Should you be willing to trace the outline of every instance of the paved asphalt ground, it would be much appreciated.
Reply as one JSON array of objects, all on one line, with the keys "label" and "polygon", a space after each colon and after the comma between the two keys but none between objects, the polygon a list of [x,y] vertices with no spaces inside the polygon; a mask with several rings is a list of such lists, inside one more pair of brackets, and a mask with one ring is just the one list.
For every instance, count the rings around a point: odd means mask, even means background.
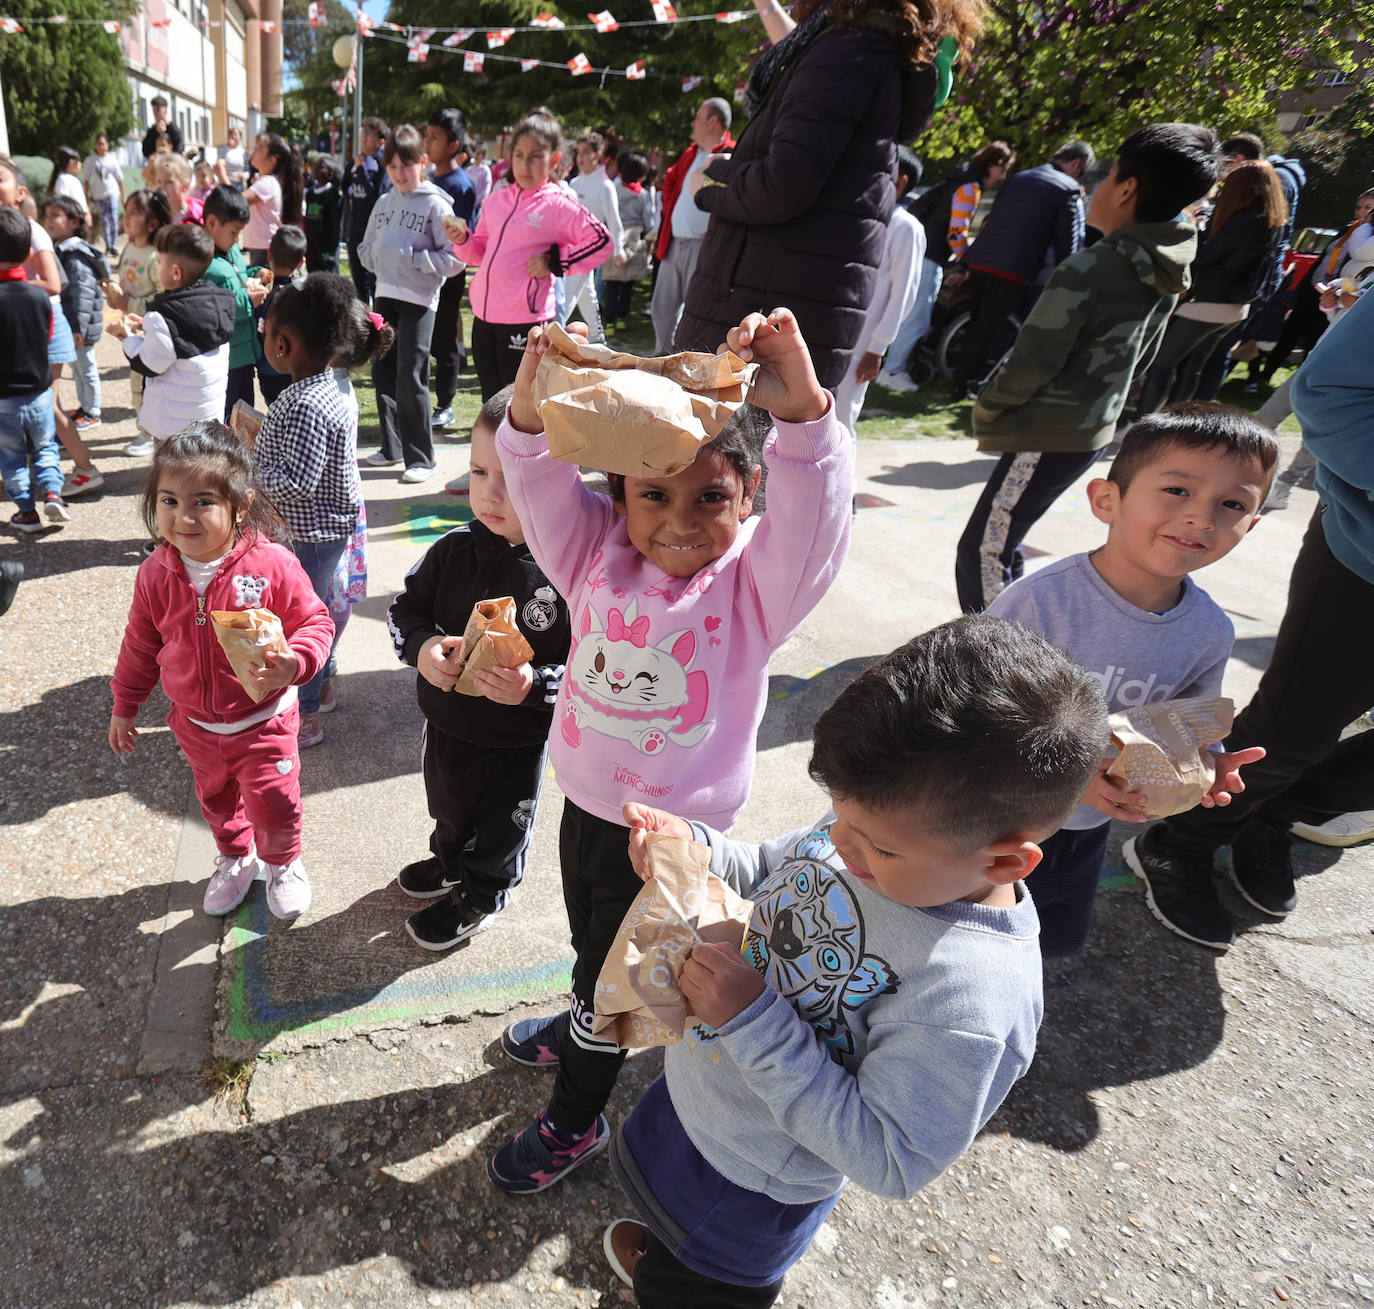
[{"label": "paved asphalt ground", "polygon": [[[70,527],[35,539],[0,533],[0,559],[22,559],[28,576],[0,629],[3,733],[0,799],[0,1306],[617,1305],[630,1298],[603,1263],[600,1230],[624,1206],[604,1161],[540,1197],[503,1197],[485,1182],[485,1154],[543,1104],[547,1080],[502,1059],[495,1041],[513,1009],[556,1004],[569,957],[553,847],[560,797],[547,786],[528,879],[499,924],[464,949],[435,957],[409,943],[394,871],[422,850],[426,835],[412,677],[393,662],[383,623],[389,598],[426,542],[459,512],[436,482],[404,489],[386,469],[365,474],[372,534],[372,597],[355,611],[326,742],[303,759],[312,911],[289,928],[267,919],[258,889],[231,922],[208,920],[198,908],[212,852],[158,696],[145,708],[138,752],[121,764],[105,745],[111,674],[143,539],[133,505],[144,467],[119,453],[132,432],[126,376],[106,342],[106,425],[91,435],[107,487],[74,503]],[[1114,847],[1088,956],[1047,969],[1047,1011],[1036,1064],[963,1160],[909,1204],[849,1193],[786,1285],[784,1306],[1257,1306],[1285,1302],[1329,1309],[1374,1303],[1374,1138],[1370,1036],[1374,1016],[1369,851],[1296,846],[1301,904],[1281,925],[1245,916],[1238,946],[1219,958],[1157,928]],[[911,634],[953,615],[953,544],[990,464],[966,443],[920,440],[860,443],[861,493],[853,550],[839,583],[776,660],[753,797],[736,831],[757,838],[815,818],[823,801],[804,773],[810,722],[855,671]],[[1266,660],[1312,495],[1304,491],[1201,579],[1237,622],[1228,690],[1243,704]],[[1031,537],[1045,557],[1089,547],[1101,534],[1076,492]],[[620,1117],[658,1070],[657,1055],[631,1058],[610,1111]],[[454,439],[440,449],[444,477],[466,467],[466,447]]]}]

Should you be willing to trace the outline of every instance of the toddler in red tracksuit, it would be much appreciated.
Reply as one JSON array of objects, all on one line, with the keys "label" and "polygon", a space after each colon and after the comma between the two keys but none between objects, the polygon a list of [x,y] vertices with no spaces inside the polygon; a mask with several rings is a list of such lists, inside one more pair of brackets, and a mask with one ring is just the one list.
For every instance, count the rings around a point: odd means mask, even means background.
[{"label": "toddler in red tracksuit", "polygon": [[[310,888],[301,859],[302,812],[299,779],[297,687],[312,679],[329,655],[334,625],[293,552],[270,539],[285,527],[257,484],[251,457],[235,435],[218,422],[200,421],[159,443],[143,496],[143,517],[158,546],[138,570],[133,601],[112,685],[115,700],[108,737],[115,754],[131,753],[136,743],[135,715],[160,678],[172,706],[167,722],[192,767],[198,800],[219,850],[203,902],[206,913],[224,916],[240,904],[260,871],[266,872],[268,908],[280,919],[296,919],[310,904]],[[289,651],[283,654],[269,650],[249,674],[263,698],[255,703],[229,664],[210,622],[211,611],[267,608],[279,617]]]}]

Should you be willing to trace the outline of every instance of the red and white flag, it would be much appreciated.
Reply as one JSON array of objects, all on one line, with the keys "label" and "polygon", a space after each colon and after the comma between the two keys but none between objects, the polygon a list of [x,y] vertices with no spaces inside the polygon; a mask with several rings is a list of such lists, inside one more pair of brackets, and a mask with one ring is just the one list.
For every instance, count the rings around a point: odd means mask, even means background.
[{"label": "red and white flag", "polygon": [[369,37],[372,33],[374,25],[374,20],[369,16],[359,11],[357,18],[357,26],[359,33],[362,37]]},{"label": "red and white flag", "polygon": [[[262,31],[270,34],[276,31],[278,24],[276,21],[264,21],[260,20],[259,24]],[[160,26],[155,21],[152,26]]]},{"label": "red and white flag", "polygon": [[413,44],[426,44],[434,34],[436,29],[432,27],[422,27],[414,30],[408,43]]},{"label": "red and white flag", "polygon": [[701,76],[685,76],[682,81],[682,91],[686,93],[694,90],[701,85],[703,80]]},{"label": "red and white flag", "polygon": [[717,13],[715,18],[718,23],[729,24],[738,23],[748,17],[747,11],[726,11]]},{"label": "red and white flag", "polygon": [[325,6],[322,0],[310,0],[308,7],[308,22],[311,27],[317,27],[324,26],[326,21]]},{"label": "red and white flag", "polygon": [[546,11],[538,14],[531,22],[533,26],[555,30],[562,30],[565,26],[563,21],[551,12]]},{"label": "red and white flag", "polygon": [[414,43],[409,46],[407,60],[414,63],[426,63],[429,50],[428,44],[422,43]]},{"label": "red and white flag", "polygon": [[11,34],[18,34],[23,33],[25,29],[19,21],[13,18],[7,17],[0,17],[0,33]]},{"label": "red and white flag", "polygon": [[50,24],[65,24],[69,22],[69,15],[51,15],[45,20]]},{"label": "red and white flag", "polygon": [[540,61],[536,59],[522,58],[520,62],[522,72],[528,72],[538,66]]},{"label": "red and white flag", "polygon": [[660,23],[670,23],[677,20],[677,12],[673,5],[666,0],[652,0],[652,8],[656,21]]},{"label": "red and white flag", "polygon": [[602,11],[598,13],[589,13],[588,17],[599,33],[607,33],[617,31],[619,24],[609,11]]},{"label": "red and white flag", "polygon": [[462,45],[468,38],[472,36],[474,29],[468,28],[459,28],[444,39],[443,45],[452,48]]},{"label": "red and white flag", "polygon": [[486,36],[488,50],[497,48],[506,44],[514,33],[514,28],[507,27],[499,29],[487,31]]},{"label": "red and white flag", "polygon": [[380,24],[384,29],[397,32],[403,32],[407,29],[402,25],[389,21],[384,20]]},{"label": "red and white flag", "polygon": [[625,68],[625,76],[630,80],[644,80],[646,76],[645,62],[641,58]]},{"label": "red and white flag", "polygon": [[103,20],[101,25],[106,33],[113,34],[118,34],[122,29],[122,24],[114,20]]},{"label": "red and white flag", "polygon": [[484,53],[473,51],[465,51],[463,66],[465,73],[480,73],[483,69],[485,57]]},{"label": "red and white flag", "polygon": [[[171,18],[170,19],[154,20],[150,22],[150,27],[164,29],[170,28],[172,22]],[[273,24],[262,23],[263,30],[272,31]]]},{"label": "red and white flag", "polygon": [[567,61],[567,67],[574,76],[584,75],[593,72],[593,67],[585,53],[578,53],[574,58]]}]

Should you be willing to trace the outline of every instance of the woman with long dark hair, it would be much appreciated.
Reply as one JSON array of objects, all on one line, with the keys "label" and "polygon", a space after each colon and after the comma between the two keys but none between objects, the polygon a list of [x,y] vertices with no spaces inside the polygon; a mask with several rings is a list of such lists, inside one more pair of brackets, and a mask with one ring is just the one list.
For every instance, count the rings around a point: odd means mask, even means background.
[{"label": "woman with long dark hair", "polygon": [[928,126],[937,97],[936,56],[945,37],[965,56],[981,28],[982,0],[799,0],[795,24],[774,0],[758,4],[773,45],[759,60],[748,83],[745,108],[751,118],[731,156],[719,155],[698,177],[695,204],[711,215],[676,336],[678,348],[715,349],[748,312],[786,305],[798,319],[822,384],[834,388],[844,377],[871,298],[895,198],[896,147],[913,139]]},{"label": "woman with long dark hair", "polygon": [[1287,203],[1273,166],[1263,161],[1244,161],[1235,166],[1225,180],[1204,239],[1191,267],[1192,289],[1171,320],[1141,390],[1138,414],[1152,412],[1164,405],[1194,399],[1209,358],[1247,314],[1262,290],[1287,221]]}]

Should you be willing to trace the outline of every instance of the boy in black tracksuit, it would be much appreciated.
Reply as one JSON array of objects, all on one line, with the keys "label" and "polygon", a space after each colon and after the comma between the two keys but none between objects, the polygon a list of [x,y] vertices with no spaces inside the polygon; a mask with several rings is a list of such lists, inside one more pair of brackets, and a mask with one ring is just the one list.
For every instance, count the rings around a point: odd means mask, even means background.
[{"label": "boy in black tracksuit", "polygon": [[[430,815],[435,821],[430,857],[405,866],[397,877],[401,890],[416,899],[444,899],[413,915],[406,925],[411,936],[425,949],[444,950],[488,927],[522,877],[544,771],[547,738],[570,644],[569,609],[532,558],[505,489],[494,438],[512,389],[507,388],[487,401],[472,431],[471,496],[474,520],[439,539],[406,577],[405,589],[392,604],[387,620],[399,658],[418,669],[418,700],[426,718],[423,766]],[[523,668],[477,671],[482,697],[454,692],[456,655],[444,656],[444,646],[456,646],[477,601],[513,596],[517,625],[535,653]]]}]

